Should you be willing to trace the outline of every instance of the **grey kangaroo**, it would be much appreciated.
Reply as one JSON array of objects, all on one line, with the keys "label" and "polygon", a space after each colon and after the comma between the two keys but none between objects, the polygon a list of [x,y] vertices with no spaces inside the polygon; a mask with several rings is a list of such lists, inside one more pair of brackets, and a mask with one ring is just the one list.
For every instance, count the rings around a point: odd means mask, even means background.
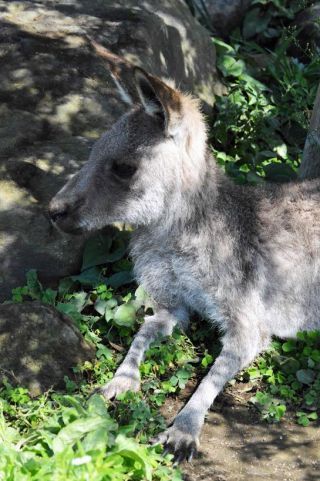
[{"label": "grey kangaroo", "polygon": [[131,74],[140,100],[107,131],[94,145],[89,160],[77,174],[73,176],[51,201],[49,211],[53,222],[64,232],[78,232],[98,229],[115,221],[129,223],[135,227],[131,242],[131,254],[134,261],[136,278],[155,301],[154,315],[147,317],[111,382],[100,389],[107,400],[127,390],[137,391],[140,385],[139,366],[150,343],[159,336],[169,336],[176,325],[186,330],[190,314],[196,311],[222,329],[222,352],[171,426],[156,439],[174,453],[176,460],[191,459],[199,444],[199,436],[207,411],[224,385],[269,345],[272,336],[294,337],[299,330],[320,329],[320,181],[307,181],[282,185],[267,185],[256,187],[235,185],[216,164],[207,145],[206,126],[197,101],[166,83],[95,44],[96,51],[105,58],[120,92],[126,102],[131,103],[133,98],[121,80]]}]

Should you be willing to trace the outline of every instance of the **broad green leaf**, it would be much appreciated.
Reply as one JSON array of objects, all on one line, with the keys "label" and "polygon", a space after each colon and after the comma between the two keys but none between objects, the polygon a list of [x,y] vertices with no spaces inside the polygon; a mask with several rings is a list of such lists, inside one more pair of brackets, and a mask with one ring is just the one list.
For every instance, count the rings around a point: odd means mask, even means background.
[{"label": "broad green leaf", "polygon": [[81,321],[81,314],[76,310],[75,306],[71,303],[63,303],[59,302],[58,304],[57,302],[56,308],[58,311],[69,316],[76,321],[76,322]]},{"label": "broad green leaf", "polygon": [[107,300],[103,300],[98,298],[95,303],[94,305],[94,309],[101,315],[104,315],[108,306],[108,302]]},{"label": "broad green leaf", "polygon": [[310,422],[307,416],[304,414],[299,417],[297,421],[298,423],[299,424],[305,427],[307,427],[310,423]]},{"label": "broad green leaf", "polygon": [[36,270],[34,269],[33,269],[28,271],[26,275],[28,291],[29,295],[34,299],[40,299],[43,289],[41,284],[38,279],[38,275]]},{"label": "broad green leaf", "polygon": [[116,439],[116,452],[122,456],[129,458],[136,462],[140,464],[144,472],[144,478],[148,481],[152,481],[152,466],[150,462],[146,448],[140,446],[135,442],[131,439],[119,434]]},{"label": "broad green leaf", "polygon": [[231,54],[235,54],[235,49],[230,45],[221,40],[221,39],[212,37],[212,40],[216,47],[217,51],[219,54],[223,54],[227,53]]},{"label": "broad green leaf", "polygon": [[143,306],[147,309],[149,308],[153,308],[153,304],[149,296],[142,286],[139,286],[136,290],[134,296],[135,294],[135,300],[134,298],[133,303],[134,305],[137,310]]},{"label": "broad green leaf", "polygon": [[97,450],[101,450],[107,447],[108,443],[109,434],[108,430],[103,427],[98,428],[93,431],[92,431],[87,434],[82,442],[83,449],[86,451]]},{"label": "broad green leaf", "polygon": [[250,367],[247,369],[248,375],[249,373],[250,379],[252,379],[253,380],[261,377],[261,373],[259,369],[255,367]]},{"label": "broad green leaf", "polygon": [[69,395],[65,395],[60,399],[60,403],[65,406],[71,406],[75,408],[78,413],[82,416],[84,416],[86,415],[86,411],[82,405],[82,404],[79,399],[78,399],[74,396]]},{"label": "broad green leaf", "polygon": [[294,374],[301,366],[300,367],[300,363],[296,358],[292,357],[286,357],[283,362],[280,363],[281,370],[286,374],[290,374],[290,373]]},{"label": "broad green leaf", "polygon": [[132,271],[123,271],[114,274],[111,276],[105,279],[106,283],[113,288],[116,289],[124,285],[131,284],[134,280],[133,274]]},{"label": "broad green leaf", "polygon": [[101,270],[96,267],[92,267],[81,272],[81,274],[74,276],[71,277],[72,280],[80,282],[82,285],[94,287],[100,283],[105,281],[105,279],[101,273]]},{"label": "broad green leaf", "polygon": [[129,304],[123,304],[118,307],[115,311],[114,316],[114,321],[117,325],[122,326],[131,327],[134,325],[136,318],[136,311],[135,307],[131,304],[127,303]]},{"label": "broad green leaf", "polygon": [[89,239],[86,243],[83,256],[83,261],[81,269],[82,271],[92,267],[119,260],[123,257],[126,251],[127,247],[125,241],[119,237],[120,238],[113,239],[112,235],[104,235],[100,233],[99,234]]},{"label": "broad green leaf", "polygon": [[115,297],[111,297],[113,298],[107,300],[107,307],[111,309],[112,309],[118,305],[118,302],[116,298]]},{"label": "broad green leaf", "polygon": [[308,414],[308,418],[312,420],[317,420],[318,418],[318,414],[315,412],[311,412],[313,413]]},{"label": "broad green leaf", "polygon": [[242,32],[245,39],[249,39],[262,32],[266,29],[272,17],[271,11],[261,12],[259,8],[254,8],[247,13],[244,19],[243,24],[243,28]]},{"label": "broad green leaf", "polygon": [[108,307],[107,307],[105,311],[104,317],[105,315],[105,320],[108,322],[114,318],[114,310]]},{"label": "broad green leaf", "polygon": [[279,145],[274,148],[274,150],[278,155],[280,157],[283,159],[286,159],[288,151],[287,146],[284,142],[283,144]]},{"label": "broad green leaf", "polygon": [[285,352],[291,352],[295,350],[296,348],[296,344],[295,340],[287,340],[282,346],[282,350]]},{"label": "broad green leaf", "polygon": [[75,309],[77,312],[81,312],[84,308],[85,307],[88,296],[88,294],[84,291],[80,291],[73,294],[68,299],[68,303],[73,305]]},{"label": "broad green leaf", "polygon": [[307,369],[301,369],[296,372],[296,376],[299,382],[301,382],[302,384],[311,385],[315,378],[315,373],[313,370]]},{"label": "broad green leaf", "polygon": [[282,418],[284,415],[286,411],[286,406],[282,404],[278,405],[277,405],[275,409],[276,410],[276,414],[278,418]]},{"label": "broad green leaf", "polygon": [[63,296],[64,295],[71,291],[75,283],[74,282],[71,277],[69,277],[62,279],[59,283],[58,290],[59,294]]},{"label": "broad green leaf", "polygon": [[89,399],[87,405],[87,409],[89,414],[108,418],[111,422],[112,421],[113,428],[116,428],[117,426],[116,422],[112,420],[108,411],[108,409],[105,402],[103,398],[100,394],[93,394]]},{"label": "broad green leaf", "polygon": [[100,416],[96,416],[94,417],[84,418],[76,420],[60,430],[56,437],[54,438],[52,446],[54,453],[58,453],[63,451],[68,445],[73,446],[75,442],[82,439],[84,435],[94,430],[101,429],[101,428],[108,429],[108,421]]},{"label": "broad green leaf", "polygon": [[264,178],[251,171],[247,173],[247,181],[252,184],[257,185],[255,184],[260,184],[264,183]]},{"label": "broad green leaf", "polygon": [[9,444],[19,439],[19,431],[7,425],[4,417],[1,411],[0,412],[0,444],[4,443]]},{"label": "broad green leaf", "polygon": [[98,348],[96,352],[96,355],[99,360],[102,357],[106,359],[111,360],[113,356],[112,355],[112,351],[102,344],[98,343],[96,347]]},{"label": "broad green leaf", "polygon": [[245,70],[245,65],[243,61],[241,60],[237,60],[233,57],[229,55],[225,55],[219,62],[219,67],[222,72],[224,76],[230,76],[239,77]]},{"label": "broad green leaf", "polygon": [[313,349],[311,355],[312,360],[317,363],[320,363],[320,349]]},{"label": "broad green leaf", "polygon": [[54,305],[57,297],[58,292],[55,290],[48,288],[42,293],[41,297],[41,301],[48,304],[53,305]]},{"label": "broad green leaf", "polygon": [[105,258],[108,254],[110,248],[112,244],[112,240],[111,236],[104,236],[99,233],[99,234],[91,238],[86,242],[83,255],[83,260],[82,264],[81,271],[83,271],[91,267],[103,264],[106,262]]},{"label": "broad green leaf", "polygon": [[290,165],[282,163],[273,163],[275,164],[270,164],[265,166],[264,169],[266,175],[266,179],[275,182],[287,182],[291,180],[297,179],[297,175]]}]

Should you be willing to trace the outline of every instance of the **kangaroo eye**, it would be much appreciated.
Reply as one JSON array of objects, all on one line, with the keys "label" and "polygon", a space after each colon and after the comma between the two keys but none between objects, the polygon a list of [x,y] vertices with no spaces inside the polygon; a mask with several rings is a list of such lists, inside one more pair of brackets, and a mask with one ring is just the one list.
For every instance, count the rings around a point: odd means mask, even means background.
[{"label": "kangaroo eye", "polygon": [[128,179],[133,176],[137,169],[134,165],[123,163],[113,163],[111,169],[114,174],[119,177],[123,179]]}]

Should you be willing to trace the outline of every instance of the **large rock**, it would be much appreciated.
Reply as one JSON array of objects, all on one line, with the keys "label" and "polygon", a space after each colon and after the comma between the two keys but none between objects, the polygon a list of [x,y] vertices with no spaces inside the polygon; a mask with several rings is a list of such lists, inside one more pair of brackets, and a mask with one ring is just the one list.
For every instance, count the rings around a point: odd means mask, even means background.
[{"label": "large rock", "polygon": [[9,2],[0,0],[0,241],[0,300],[10,295],[11,288],[24,282],[25,272],[30,268],[37,268],[41,280],[51,281],[79,270],[84,239],[62,236],[52,229],[45,210],[51,197],[74,171],[78,169],[86,159],[93,141],[124,112],[125,107],[119,99],[109,75],[102,63],[88,46],[87,34],[115,52],[124,56],[155,74],[174,78],[182,89],[192,91],[201,98],[207,109],[213,104],[215,93],[221,89],[215,69],[215,50],[209,35],[192,16],[183,0],[144,1],[122,0],[115,1],[93,0],[66,1],[50,0]]},{"label": "large rock", "polygon": [[214,33],[224,38],[228,38],[233,29],[241,25],[241,23],[252,1],[253,0],[195,0],[196,12],[202,19],[203,23],[207,25]]},{"label": "large rock", "polygon": [[36,302],[25,302],[20,304],[10,303],[0,305],[0,380],[6,378],[11,382],[28,388],[31,395],[36,396],[52,387],[65,387],[64,376],[74,377],[72,368],[94,357],[95,353],[94,348],[86,342],[71,320],[66,316],[60,313],[53,307]]}]

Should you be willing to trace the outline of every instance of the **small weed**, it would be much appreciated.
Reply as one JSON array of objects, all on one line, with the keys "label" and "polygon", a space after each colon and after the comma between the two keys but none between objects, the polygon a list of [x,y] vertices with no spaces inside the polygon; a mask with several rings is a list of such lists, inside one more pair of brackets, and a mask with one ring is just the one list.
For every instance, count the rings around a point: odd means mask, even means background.
[{"label": "small weed", "polygon": [[279,420],[285,414],[287,406],[294,410],[299,424],[308,425],[310,421],[318,418],[317,414],[320,410],[320,331],[299,332],[296,338],[284,342],[274,341],[272,348],[262,357],[261,357],[246,371],[252,381],[262,380],[267,384],[263,392],[259,392],[250,400],[262,409],[263,415],[268,420],[272,419]]}]

